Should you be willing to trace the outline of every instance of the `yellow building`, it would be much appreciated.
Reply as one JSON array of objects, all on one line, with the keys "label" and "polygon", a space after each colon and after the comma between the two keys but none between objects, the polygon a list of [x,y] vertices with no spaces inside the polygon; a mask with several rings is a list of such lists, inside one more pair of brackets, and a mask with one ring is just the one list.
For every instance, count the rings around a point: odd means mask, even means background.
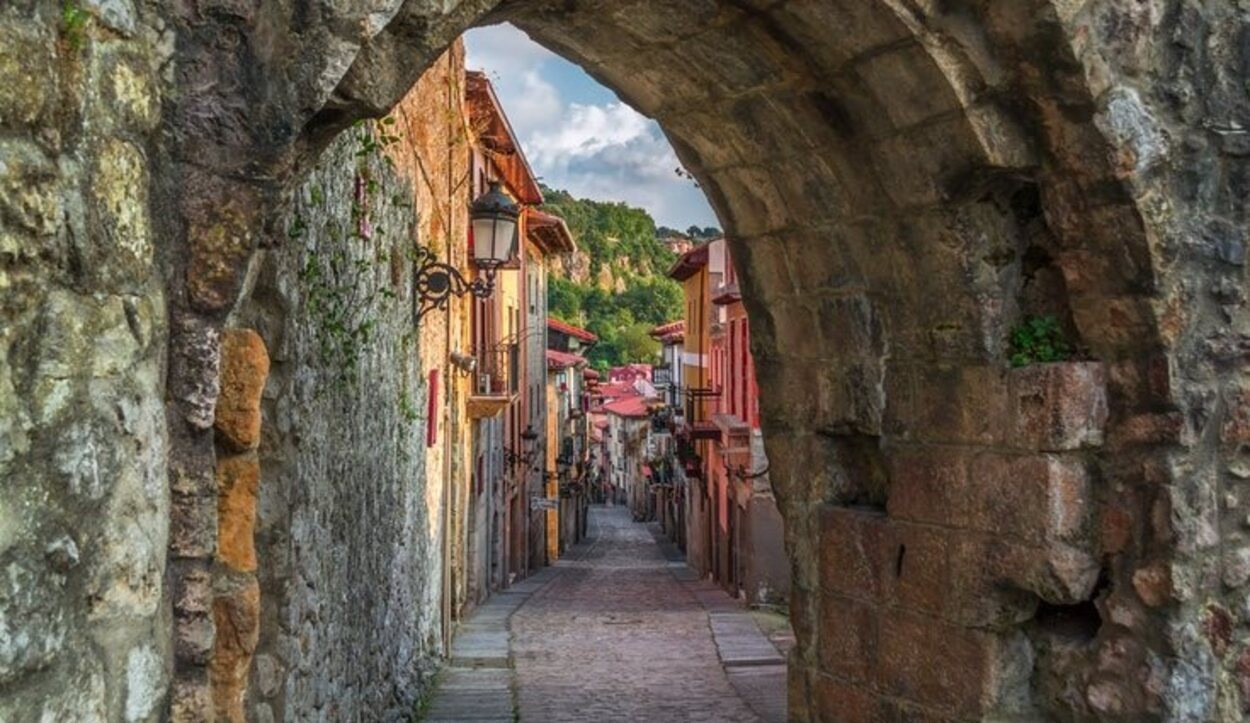
[{"label": "yellow building", "polygon": [[712,243],[692,248],[681,256],[669,272],[669,276],[682,284],[685,300],[684,337],[681,355],[682,383],[678,401],[680,406],[679,445],[687,482],[685,518],[687,522],[687,556],[691,565],[702,574],[712,570],[717,556],[715,527],[718,514],[714,489],[709,480],[709,465],[712,441],[720,432],[711,420],[715,399],[719,392],[712,384],[712,325],[716,311],[712,303],[712,290],[720,281],[712,271],[722,267],[711,258],[721,248]]}]

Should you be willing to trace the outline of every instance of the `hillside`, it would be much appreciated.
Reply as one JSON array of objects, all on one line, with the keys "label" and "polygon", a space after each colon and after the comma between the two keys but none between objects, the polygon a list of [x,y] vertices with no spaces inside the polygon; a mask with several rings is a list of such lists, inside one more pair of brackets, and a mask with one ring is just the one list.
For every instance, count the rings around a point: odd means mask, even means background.
[{"label": "hillside", "polygon": [[659,345],[646,334],[652,327],[682,316],[683,296],[679,285],[664,275],[676,260],[676,254],[658,237],[656,223],[646,211],[623,204],[574,198],[565,191],[543,188],[546,211],[564,218],[580,248],[553,269],[548,288],[549,313],[556,318],[587,328],[601,338],[589,355],[592,365],[600,369],[631,362],[652,362],[658,359]]}]

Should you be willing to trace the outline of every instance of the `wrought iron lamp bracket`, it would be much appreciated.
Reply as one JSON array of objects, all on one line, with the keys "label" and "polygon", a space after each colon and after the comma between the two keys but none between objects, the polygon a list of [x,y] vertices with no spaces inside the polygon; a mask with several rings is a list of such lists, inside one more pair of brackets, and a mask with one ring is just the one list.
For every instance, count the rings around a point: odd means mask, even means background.
[{"label": "wrought iron lamp bracket", "polygon": [[503,451],[505,456],[505,460],[510,466],[514,468],[518,466],[528,466],[534,460],[535,454],[533,451],[519,453],[509,447],[504,446]]},{"label": "wrought iron lamp bracket", "polygon": [[416,323],[419,325],[422,318],[431,311],[446,309],[452,296],[464,296],[468,294],[480,299],[485,299],[493,292],[495,281],[495,268],[484,268],[484,277],[471,280],[465,279],[458,269],[444,262],[438,261],[433,251],[425,247],[418,246],[415,251],[416,270],[414,276],[416,312]]}]

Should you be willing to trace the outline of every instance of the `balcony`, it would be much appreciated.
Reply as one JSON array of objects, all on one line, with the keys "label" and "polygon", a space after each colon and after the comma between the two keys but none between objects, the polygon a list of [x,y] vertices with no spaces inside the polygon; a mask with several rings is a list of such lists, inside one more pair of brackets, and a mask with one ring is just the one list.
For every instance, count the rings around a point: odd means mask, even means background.
[{"label": "balcony", "polygon": [[473,354],[477,361],[473,388],[467,401],[467,409],[470,419],[480,419],[496,416],[518,397],[520,382],[519,355],[518,346],[514,339],[509,339],[483,349],[474,349]]},{"label": "balcony", "polygon": [[718,305],[729,305],[741,301],[741,294],[738,283],[735,279],[734,281],[727,283],[723,283],[716,285],[712,292],[712,303]]},{"label": "balcony", "polygon": [[721,397],[721,390],[703,386],[702,388],[685,388],[685,415],[686,429],[691,439],[719,439],[721,435],[720,429],[710,418],[711,402]]}]

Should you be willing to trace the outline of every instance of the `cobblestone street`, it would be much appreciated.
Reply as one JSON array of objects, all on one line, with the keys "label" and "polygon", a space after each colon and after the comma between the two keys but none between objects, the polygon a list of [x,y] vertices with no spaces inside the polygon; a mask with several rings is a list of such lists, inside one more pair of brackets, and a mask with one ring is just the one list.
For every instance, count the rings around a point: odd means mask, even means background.
[{"label": "cobblestone street", "polygon": [[[512,710],[483,708],[489,698],[505,704],[499,668],[472,641],[499,635],[470,621],[468,636],[462,635],[425,720],[511,720],[514,712],[524,721],[784,721],[785,672],[782,658],[740,605],[718,589],[695,578],[667,547],[658,543],[649,526],[632,522],[625,507],[596,508],[591,509],[589,543],[571,551],[564,561],[540,576],[541,586],[499,596],[526,596],[506,615],[488,614],[496,626],[510,626]],[[482,684],[469,682],[476,675]]]}]

